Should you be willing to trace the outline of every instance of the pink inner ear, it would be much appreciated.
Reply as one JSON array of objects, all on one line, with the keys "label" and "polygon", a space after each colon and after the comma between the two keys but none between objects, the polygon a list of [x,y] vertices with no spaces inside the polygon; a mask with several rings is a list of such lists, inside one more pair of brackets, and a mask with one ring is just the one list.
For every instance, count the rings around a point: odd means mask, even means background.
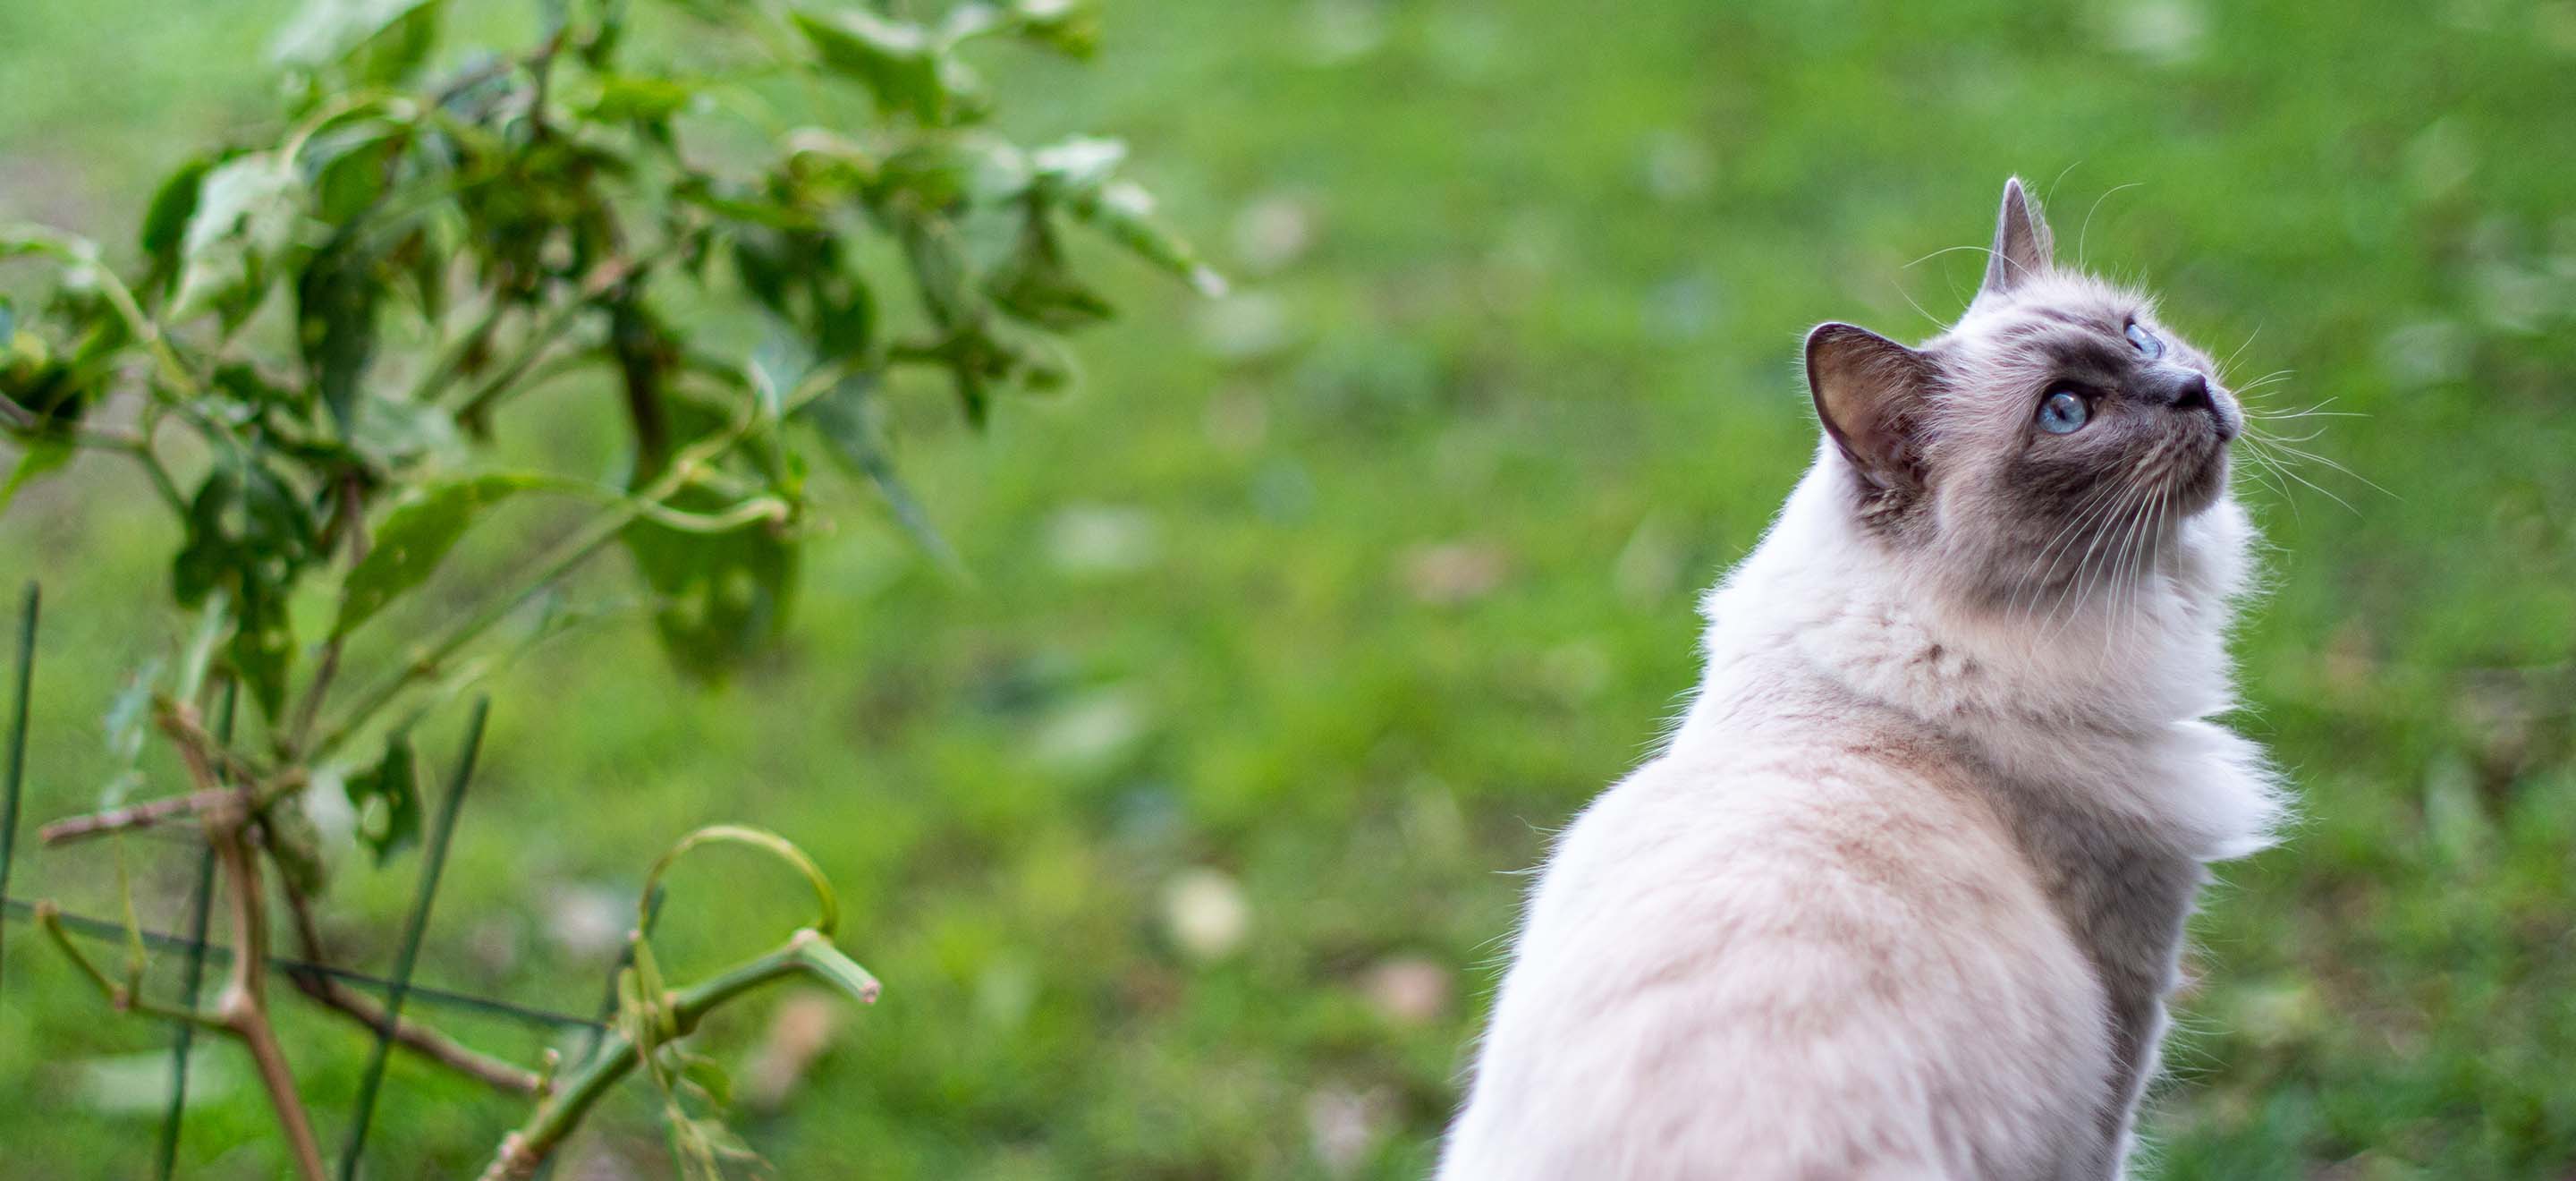
[{"label": "pink inner ear", "polygon": [[1806,349],[1811,394],[1822,423],[1846,458],[1863,477],[1882,488],[1916,484],[1920,480],[1914,436],[1929,383],[1929,363],[1918,351],[1849,324],[1826,324],[1811,332]]}]

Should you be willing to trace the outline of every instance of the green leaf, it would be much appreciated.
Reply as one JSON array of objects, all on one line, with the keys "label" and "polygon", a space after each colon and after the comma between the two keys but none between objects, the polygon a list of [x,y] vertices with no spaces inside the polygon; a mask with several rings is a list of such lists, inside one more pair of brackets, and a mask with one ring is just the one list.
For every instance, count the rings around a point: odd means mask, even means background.
[{"label": "green leaf", "polygon": [[407,126],[371,119],[334,126],[314,136],[301,155],[314,196],[314,212],[322,222],[343,227],[343,234],[351,232],[347,225],[381,200],[394,178],[395,165],[408,138]]},{"label": "green leaf", "polygon": [[932,522],[925,508],[898,474],[885,440],[880,375],[862,372],[842,379],[803,410],[799,416],[814,426],[828,446],[829,453],[849,470],[868,480],[884,498],[899,525],[933,558],[951,570],[963,571],[963,561]]},{"label": "green leaf", "polygon": [[903,221],[959,211],[963,206],[999,204],[1025,195],[1036,178],[1028,156],[1006,140],[987,134],[961,133],[913,143],[887,156],[878,166],[866,192],[872,206]]},{"label": "green leaf", "polygon": [[182,267],[170,314],[177,321],[212,312],[220,314],[228,328],[246,320],[265,296],[282,254],[293,245],[303,217],[307,193],[298,172],[276,152],[238,156],[207,173],[182,240]]},{"label": "green leaf", "polygon": [[334,637],[348,634],[395,600],[424,583],[482,512],[518,491],[540,484],[538,479],[522,475],[496,474],[430,485],[394,509],[375,532],[371,549],[344,582],[340,607],[333,629]]},{"label": "green leaf", "polygon": [[250,689],[264,716],[274,721],[284,712],[285,695],[295,652],[295,643],[285,601],[286,585],[263,587],[257,595],[245,594],[241,621],[226,649],[226,660]]},{"label": "green leaf", "polygon": [[1004,34],[1019,37],[1078,59],[1090,57],[1096,50],[1099,30],[1096,12],[1091,5],[1080,0],[1017,0],[1007,5],[981,2],[963,4],[951,10],[942,27],[943,37],[952,44],[985,35]]},{"label": "green leaf", "polygon": [[435,46],[439,0],[308,0],[302,10],[283,27],[272,47],[272,56],[278,63],[319,72],[337,70],[353,85],[381,85],[399,81],[419,65]]},{"label": "green leaf", "polygon": [[1117,169],[1124,161],[1128,150],[1123,141],[1107,137],[1077,136],[1035,151],[1030,160],[1033,180],[1055,199],[1095,199],[1102,188],[1114,178]]},{"label": "green leaf", "polygon": [[1042,208],[1033,208],[1016,248],[985,278],[985,288],[995,303],[1015,317],[1051,330],[1068,331],[1111,319],[1115,311],[1108,302],[1072,274]]},{"label": "green leaf", "polygon": [[180,247],[199,203],[201,184],[219,160],[213,157],[198,157],[183,164],[156,189],[140,228],[139,244],[151,267],[154,286],[176,276],[180,265]]},{"label": "green leaf", "polygon": [[706,1056],[692,1053],[679,1053],[678,1057],[680,1081],[695,1089],[707,1104],[719,1109],[731,1106],[734,1092],[731,1076],[718,1062]]},{"label": "green leaf", "polygon": [[970,119],[982,110],[974,79],[923,27],[855,9],[820,15],[794,11],[790,18],[815,48],[824,69],[855,79],[867,87],[882,111],[908,113],[927,125],[945,125]]},{"label": "green leaf", "polygon": [[68,437],[52,434],[39,434],[24,440],[22,453],[5,483],[0,483],[0,513],[5,513],[23,486],[68,464],[76,452],[76,447]]},{"label": "green leaf", "polygon": [[585,113],[591,119],[602,122],[630,122],[646,126],[660,126],[685,109],[699,94],[698,85],[690,80],[665,76],[610,74],[599,78],[599,94],[587,104]]},{"label": "green leaf", "polygon": [[1013,24],[1011,31],[1020,36],[1043,44],[1074,58],[1088,59],[1097,51],[1099,25],[1096,8],[1086,0],[1017,0],[1009,6]]},{"label": "green leaf", "polygon": [[1120,141],[1095,137],[1076,137],[1031,153],[1032,194],[1039,203],[1059,205],[1143,259],[1188,281],[1204,295],[1223,296],[1227,284],[1183,238],[1158,223],[1151,196],[1140,186],[1114,178],[1127,150]]},{"label": "green leaf", "polygon": [[1139,257],[1187,281],[1203,295],[1215,297],[1224,295],[1229,287],[1222,276],[1203,261],[1185,240],[1155,219],[1151,196],[1141,187],[1126,181],[1111,181],[1090,192],[1075,195],[1065,203],[1069,211]]},{"label": "green leaf", "polygon": [[899,225],[899,237],[925,310],[935,324],[945,331],[973,318],[978,304],[969,280],[973,271],[960,235],[946,219],[933,216],[907,218]]},{"label": "green leaf", "polygon": [[219,464],[211,471],[188,506],[185,544],[173,562],[173,591],[183,606],[196,607],[220,590],[231,595],[233,630],[225,649],[226,662],[239,675],[266,716],[274,720],[281,711],[295,649],[287,601],[296,580],[313,555],[314,528],[309,512],[295,490],[265,465],[234,460]]},{"label": "green leaf", "polygon": [[349,434],[349,446],[378,476],[393,480],[414,464],[443,460],[461,463],[466,459],[465,444],[453,418],[435,406],[383,396],[360,395]]},{"label": "green leaf", "polygon": [[157,658],[137,670],[115,696],[102,718],[103,736],[112,771],[98,798],[100,808],[120,807],[144,782],[138,767],[150,726],[153,700],[163,665]]},{"label": "green leaf", "polygon": [[356,836],[373,852],[376,865],[380,867],[390,858],[418,841],[422,819],[415,752],[407,729],[389,736],[384,753],[376,766],[345,779],[344,792],[360,819]]},{"label": "green leaf", "polygon": [[[792,608],[800,548],[766,522],[717,533],[689,532],[642,519],[625,529],[623,539],[641,574],[657,595],[656,628],[664,646],[682,672],[700,681],[717,682],[776,635]],[[729,507],[727,498],[704,489],[691,489],[669,500],[671,508],[704,513]]]},{"label": "green leaf", "polygon": [[361,253],[362,236],[354,226],[342,230],[306,264],[297,283],[298,341],[312,382],[344,439],[351,436],[361,384],[374,359],[377,337],[377,305],[384,288],[371,259]]},{"label": "green leaf", "polygon": [[186,543],[174,562],[174,594],[184,606],[196,607],[217,587],[237,591],[245,617],[258,609],[249,602],[264,591],[283,589],[283,581],[309,557],[313,533],[311,518],[294,490],[264,465],[226,461],[210,471],[189,504]]}]

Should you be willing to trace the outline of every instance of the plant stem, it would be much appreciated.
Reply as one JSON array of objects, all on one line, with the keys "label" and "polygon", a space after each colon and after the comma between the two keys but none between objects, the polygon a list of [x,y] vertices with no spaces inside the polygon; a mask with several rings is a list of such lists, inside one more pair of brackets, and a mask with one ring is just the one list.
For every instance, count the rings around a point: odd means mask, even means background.
[{"label": "plant stem", "polygon": [[[500,1090],[533,1096],[540,1090],[536,1073],[473,1049],[412,1018],[402,1016],[394,1026],[393,1041],[422,1058],[468,1076]],[[382,1027],[386,1010],[377,1000],[317,972],[289,969],[286,978],[309,999],[373,1031]],[[303,958],[313,963],[329,958],[308,900],[292,882],[281,880]]]},{"label": "plant stem", "polygon": [[616,540],[633,521],[665,506],[660,503],[696,479],[704,465],[740,441],[763,418],[756,407],[746,418],[676,453],[669,465],[651,485],[612,507],[556,547],[518,588],[489,602],[475,614],[450,627],[446,633],[414,657],[404,669],[372,688],[348,714],[304,754],[309,761],[319,761],[335,750],[406,689],[437,672],[447,659],[525,602],[551,586],[600,549]]},{"label": "plant stem", "polygon": [[419,680],[432,675],[449,658],[519,606],[546,589],[619,536],[644,511],[640,503],[613,507],[561,544],[539,564],[535,573],[514,591],[494,599],[414,656],[404,669],[370,689],[338,724],[315,743],[307,755],[317,761],[336,749],[397,696]]},{"label": "plant stem", "polygon": [[40,590],[32,580],[26,585],[20,623],[14,682],[15,693],[11,728],[4,764],[0,764],[0,897],[4,899],[12,861],[23,786],[36,627],[40,608]]},{"label": "plant stem", "polygon": [[[628,1030],[620,1029],[518,1130],[506,1137],[498,1154],[481,1176],[481,1181],[516,1181],[529,1176],[562,1142],[612,1086],[639,1065],[638,1047]],[[709,1012],[740,994],[786,976],[803,973],[825,975],[816,965],[819,954],[838,956],[822,933],[802,928],[775,950],[737,965],[704,982],[666,995],[665,1006],[671,1020],[671,1034],[658,1040],[664,1042],[691,1033]]]},{"label": "plant stem", "polygon": [[477,322],[436,357],[414,386],[408,400],[425,406],[436,401],[439,393],[462,371],[470,359],[487,346],[505,315],[514,305],[495,297],[493,304]]},{"label": "plant stem", "polygon": [[229,982],[218,1011],[225,1025],[248,1046],[303,1181],[323,1181],[326,1175],[320,1149],[291,1070],[268,1016],[264,966],[268,956],[267,918],[257,865],[248,842],[249,813],[245,807],[236,807],[208,817],[207,831],[228,885],[235,954],[229,968]]},{"label": "plant stem", "polygon": [[230,1026],[218,1015],[157,1004],[140,995],[130,987],[113,979],[73,943],[63,924],[59,907],[49,898],[35,903],[35,917],[39,925],[74,966],[99,989],[113,1007],[121,1011],[134,1012],[166,1020],[231,1032]]},{"label": "plant stem", "polygon": [[[580,313],[593,307],[595,302],[637,271],[639,265],[620,258],[602,263],[583,279],[573,296],[551,310],[530,327],[517,352],[504,362],[492,377],[480,383],[453,416],[461,423],[470,423],[487,415],[492,408],[576,321]],[[423,402],[434,401],[443,389],[431,389],[425,382],[417,396]]]},{"label": "plant stem", "polygon": [[46,845],[56,845],[108,833],[150,827],[179,816],[202,812],[231,800],[231,793],[220,788],[158,799],[97,813],[73,817],[47,824],[39,830],[39,837]]},{"label": "plant stem", "polygon": [[[155,1181],[169,1181],[175,1175],[176,1157],[184,1125],[188,1077],[197,1025],[181,1023],[172,1033],[170,1087],[156,1148]],[[179,1006],[192,1010],[198,1005],[208,948],[206,942],[215,883],[215,856],[212,848],[198,847],[194,890],[190,895],[189,945],[181,979]],[[226,678],[215,734],[220,741],[229,742],[235,733],[239,684]]]}]

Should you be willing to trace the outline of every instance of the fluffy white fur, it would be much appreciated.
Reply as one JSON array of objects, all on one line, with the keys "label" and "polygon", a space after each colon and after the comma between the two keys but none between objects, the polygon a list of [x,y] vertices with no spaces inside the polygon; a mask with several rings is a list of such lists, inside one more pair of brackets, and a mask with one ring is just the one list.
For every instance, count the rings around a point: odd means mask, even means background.
[{"label": "fluffy white fur", "polygon": [[[1456,1181],[1591,1178],[2100,1179],[2120,1174],[2136,1103],[2153,1069],[2188,908],[2208,863],[2262,847],[2279,803],[2258,750],[2208,719],[2232,704],[2224,637],[2229,602],[2245,582],[2248,520],[2225,494],[2148,532],[2151,558],[2110,583],[2072,587],[2047,613],[1964,594],[1958,545],[1895,546],[1854,510],[1852,458],[1828,440],[1762,543],[1707,599],[1706,675],[1666,751],[1597,799],[1561,836],[1534,894],[1439,1176]],[[2132,298],[2044,266],[2045,227],[2029,282],[1996,282],[1946,338],[1952,365],[1981,365],[1981,340],[2030,307]],[[1964,492],[1930,502],[1933,515],[1997,510]]]}]

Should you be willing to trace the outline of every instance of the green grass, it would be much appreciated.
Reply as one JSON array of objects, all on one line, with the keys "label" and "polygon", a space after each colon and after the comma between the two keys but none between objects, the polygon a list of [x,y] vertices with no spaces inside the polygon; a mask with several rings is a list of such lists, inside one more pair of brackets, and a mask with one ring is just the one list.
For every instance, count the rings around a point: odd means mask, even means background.
[{"label": "green grass", "polygon": [[[2251,485],[2276,585],[2242,633],[2247,728],[2294,770],[2305,819],[2284,847],[2225,870],[2203,916],[2172,1074],[2148,1123],[2152,1178],[2565,1178],[2576,1156],[2576,412],[2576,5],[2505,0],[1957,5],[1631,3],[1594,11],[1556,1],[1114,3],[1103,62],[1008,77],[1029,128],[1125,134],[1173,215],[1228,262],[1244,294],[1209,307],[1131,267],[1121,323],[1080,343],[1089,380],[1072,400],[1008,405],[979,439],[924,404],[905,456],[979,582],[943,579],[845,488],[842,531],[814,555],[790,643],[722,693],[674,688],[643,620],[625,616],[556,644],[499,680],[491,739],[423,960],[425,982],[586,1010],[609,952],[556,939],[577,899],[621,901],[665,842],[698,822],[743,819],[795,836],[843,886],[849,948],[887,981],[779,1111],[737,1121],[784,1177],[1402,1177],[1425,1171],[1525,879],[1550,830],[1646,751],[1694,675],[1692,594],[1751,544],[1808,455],[1813,429],[1792,366],[1799,332],[1826,317],[1919,334],[1962,302],[1981,241],[2007,172],[2038,182],[2068,246],[2164,292],[2169,318],[2252,374],[2294,369],[2276,409],[2336,398],[2320,450],[2387,491],[2312,466],[2320,491]],[[258,49],[283,2],[0,6],[0,211],[116,228],[186,147],[267,114]],[[47,582],[30,820],[81,810],[104,763],[95,720],[125,670],[171,641],[160,562],[174,539],[131,474],[95,458],[0,521],[0,569]],[[10,929],[0,1021],[0,1138],[14,1176],[127,1177],[147,1167],[157,1089],[97,1069],[162,1047],[161,1030],[109,1014],[25,927]],[[457,1176],[475,1166],[519,1110],[397,1059],[373,1139],[377,1176]],[[799,919],[794,882],[720,853],[680,871],[667,920],[681,975]],[[247,1068],[218,1045],[183,1154],[190,1177],[272,1177],[281,1164]],[[1230,955],[1189,955],[1165,922],[1166,890],[1198,868],[1240,885],[1250,925]],[[414,869],[340,865],[341,945],[381,969]],[[299,1017],[287,1034],[330,1143],[365,1056],[357,1032]],[[13,885],[96,911],[109,899],[95,856],[32,851]],[[585,1149],[659,1168],[640,1087]],[[1310,245],[1263,265],[1233,245],[1257,206],[1311,229]],[[1371,998],[1387,964],[1430,964],[1448,999],[1407,1015]],[[160,926],[176,926],[182,845],[136,841]],[[766,1004],[715,1024],[708,1048],[737,1065],[764,1036]],[[532,1060],[535,1038],[480,1019],[458,1026],[477,1045]],[[457,718],[427,746],[443,767]]]}]

